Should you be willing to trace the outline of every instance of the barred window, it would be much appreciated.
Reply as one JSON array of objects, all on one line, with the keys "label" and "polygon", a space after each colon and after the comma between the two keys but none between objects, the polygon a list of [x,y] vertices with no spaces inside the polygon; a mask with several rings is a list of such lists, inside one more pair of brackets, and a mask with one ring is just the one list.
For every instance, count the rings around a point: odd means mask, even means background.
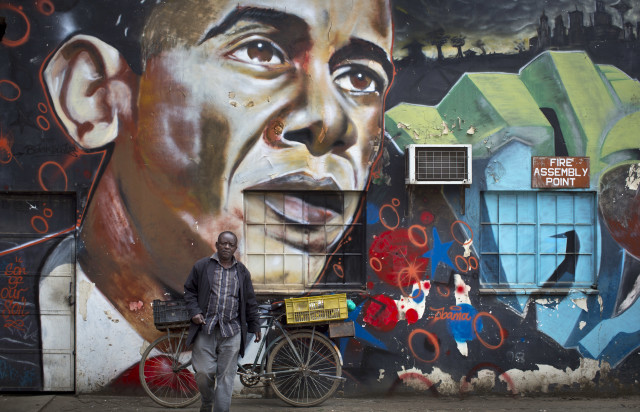
[{"label": "barred window", "polygon": [[481,271],[484,286],[500,288],[555,288],[590,287],[595,283],[596,205],[594,192],[484,192],[481,227]]},{"label": "barred window", "polygon": [[361,209],[362,192],[295,191],[285,192],[245,192],[244,202],[245,214],[245,260],[251,273],[255,290],[274,291],[291,291],[313,289],[332,289],[361,288],[364,283],[363,249],[365,244],[364,239],[363,214]]}]

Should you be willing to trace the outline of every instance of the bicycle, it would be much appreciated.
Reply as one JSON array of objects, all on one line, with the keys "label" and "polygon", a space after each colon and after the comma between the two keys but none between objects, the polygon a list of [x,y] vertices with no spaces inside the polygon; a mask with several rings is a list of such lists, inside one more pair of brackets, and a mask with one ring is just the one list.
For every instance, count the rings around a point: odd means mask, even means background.
[{"label": "bicycle", "polygon": [[[342,358],[335,344],[317,329],[328,326],[330,337],[340,337],[353,336],[353,322],[342,322],[335,324],[325,321],[284,326],[281,320],[286,314],[282,309],[284,301],[269,305],[259,305],[261,312],[261,328],[265,330],[265,338],[261,340],[253,364],[238,364],[238,373],[241,383],[247,387],[255,386],[262,381],[269,384],[278,398],[293,406],[312,406],[320,404],[332,396],[344,380],[342,376]],[[161,405],[171,407],[182,407],[190,405],[200,399],[190,358],[191,353],[185,346],[188,323],[179,326],[182,331],[167,329],[167,335],[157,339],[145,351],[141,360],[139,370],[142,386],[150,397]],[[159,357],[161,358],[162,368],[150,368],[146,365]],[[271,342],[267,344],[266,334],[271,331],[275,336]],[[158,301],[154,301],[154,322],[156,313],[155,306]]]},{"label": "bicycle", "polygon": [[[320,404],[333,395],[342,381],[342,358],[335,344],[321,332],[317,331],[317,327],[327,325],[329,322],[305,323],[298,326],[283,325],[280,319],[286,315],[281,310],[283,302],[270,305],[259,305],[262,311],[261,320],[266,322],[260,326],[267,331],[275,329],[278,336],[266,346],[266,339],[261,341],[252,364],[238,365],[238,372],[242,385],[249,387],[254,386],[261,380],[269,383],[275,394],[283,401],[293,406],[312,406]],[[263,349],[267,356],[262,356]]]},{"label": "bicycle", "polygon": [[157,330],[166,331],[166,335],[160,337],[150,344],[143,353],[139,366],[139,376],[142,387],[151,399],[162,406],[175,408],[186,407],[200,400],[200,394],[195,379],[195,372],[191,363],[191,351],[186,345],[188,330],[190,321],[184,301],[164,301],[154,300],[153,305],[154,322]]}]

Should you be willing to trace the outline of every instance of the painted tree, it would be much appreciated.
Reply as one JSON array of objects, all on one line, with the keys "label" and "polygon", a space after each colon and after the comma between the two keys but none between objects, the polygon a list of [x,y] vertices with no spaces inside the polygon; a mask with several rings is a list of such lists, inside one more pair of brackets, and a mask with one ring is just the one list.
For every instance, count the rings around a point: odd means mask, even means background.
[{"label": "painted tree", "polygon": [[481,39],[477,39],[473,44],[473,46],[481,50],[482,54],[482,55],[486,55],[486,46],[485,42]]},{"label": "painted tree", "polygon": [[442,52],[442,48],[449,40],[449,36],[445,34],[444,29],[440,28],[432,31],[427,34],[428,39],[429,37],[430,44],[436,46],[438,54],[438,60],[443,60],[444,56]]},{"label": "painted tree", "polygon": [[452,46],[458,49],[458,51],[456,57],[459,58],[463,58],[462,46],[464,46],[466,42],[466,37],[459,34],[460,35],[452,36],[450,40]]}]

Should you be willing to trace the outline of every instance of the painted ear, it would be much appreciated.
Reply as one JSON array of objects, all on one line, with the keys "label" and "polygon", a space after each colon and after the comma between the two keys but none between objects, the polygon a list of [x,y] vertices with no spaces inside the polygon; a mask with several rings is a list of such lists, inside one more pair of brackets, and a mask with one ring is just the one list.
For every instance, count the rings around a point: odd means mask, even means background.
[{"label": "painted ear", "polygon": [[57,115],[69,134],[81,148],[92,149],[102,147],[115,139],[119,132],[119,122],[132,118],[132,90],[136,78],[124,59],[115,48],[92,36],[78,35],[67,41],[49,60],[43,74],[45,83]]}]

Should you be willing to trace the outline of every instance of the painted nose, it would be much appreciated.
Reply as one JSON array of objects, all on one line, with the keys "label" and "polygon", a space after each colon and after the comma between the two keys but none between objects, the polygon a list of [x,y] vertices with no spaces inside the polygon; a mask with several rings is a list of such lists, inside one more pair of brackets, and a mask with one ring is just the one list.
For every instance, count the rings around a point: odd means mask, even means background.
[{"label": "painted nose", "polygon": [[284,140],[304,144],[312,156],[321,156],[330,152],[337,153],[343,152],[356,143],[357,139],[356,127],[349,115],[347,103],[336,86],[326,64],[309,72],[304,79],[300,93],[294,103],[294,109],[288,116],[282,136]]}]

